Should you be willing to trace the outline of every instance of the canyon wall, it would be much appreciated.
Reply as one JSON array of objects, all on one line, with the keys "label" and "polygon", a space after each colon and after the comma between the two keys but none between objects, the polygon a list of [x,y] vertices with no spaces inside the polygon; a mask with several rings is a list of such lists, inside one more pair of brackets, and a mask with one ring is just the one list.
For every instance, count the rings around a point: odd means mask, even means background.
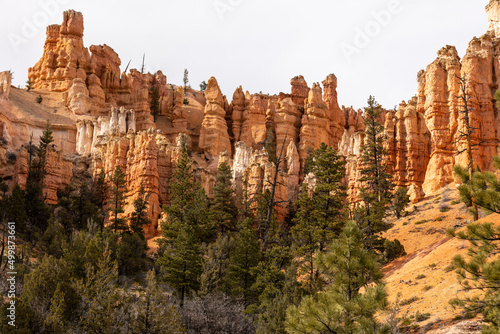
[{"label": "canyon wall", "polygon": [[[26,145],[33,131],[35,141],[41,133],[45,120],[49,119],[55,130],[56,144],[50,154],[47,187],[48,202],[57,202],[56,190],[78,173],[86,172],[96,176],[102,169],[109,178],[118,165],[125,171],[128,189],[126,215],[131,214],[133,201],[142,185],[149,195],[149,214],[153,224],[146,229],[149,238],[157,233],[163,205],[169,204],[169,186],[182,145],[187,142],[195,172],[208,196],[212,196],[217,166],[224,160],[232,166],[236,193],[240,195],[245,177],[250,191],[269,189],[269,181],[278,172],[277,201],[285,201],[297,197],[300,182],[311,177],[303,174],[308,153],[323,142],[339,150],[346,160],[348,192],[352,202],[356,201],[361,169],[360,156],[365,137],[365,127],[362,110],[339,106],[337,92],[337,77],[330,73],[322,83],[313,83],[311,88],[302,76],[291,78],[291,92],[275,95],[251,94],[238,87],[233,94],[231,102],[223,95],[215,78],[210,78],[204,92],[168,84],[166,76],[160,71],[153,74],[132,69],[122,73],[120,57],[110,46],[104,45],[85,47],[83,43],[83,14],[68,10],[63,16],[63,24],[48,26],[42,58],[29,70],[32,92],[10,88],[10,72],[0,72],[0,129],[0,176],[16,176],[16,182],[23,184],[27,172]],[[394,110],[383,110],[380,121],[385,127],[385,147],[388,153],[385,161],[396,185],[408,188],[411,199],[416,201],[454,181],[453,165],[466,163],[464,154],[456,155],[465,145],[459,133],[465,129],[461,109],[458,75],[466,78],[466,93],[470,97],[471,121],[475,129],[472,143],[481,144],[474,152],[475,163],[483,170],[491,168],[491,157],[496,154],[500,130],[500,118],[493,97],[500,84],[500,41],[497,37],[499,1],[492,1],[487,8],[490,24],[488,34],[472,40],[465,56],[461,60],[454,47],[448,46],[439,51],[437,59],[417,75],[418,87],[416,96],[402,103]],[[271,157],[265,148],[273,137],[277,158]],[[156,95],[159,112],[153,117],[150,106]],[[286,216],[285,204],[277,210],[279,220]],[[44,94],[44,102],[40,105],[33,102],[38,94]]]}]

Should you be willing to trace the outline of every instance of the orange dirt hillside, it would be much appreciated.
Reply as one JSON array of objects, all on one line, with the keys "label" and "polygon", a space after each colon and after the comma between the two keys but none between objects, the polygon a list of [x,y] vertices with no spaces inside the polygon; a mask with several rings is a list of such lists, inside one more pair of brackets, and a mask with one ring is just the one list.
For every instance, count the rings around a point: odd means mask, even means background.
[{"label": "orange dirt hillside", "polygon": [[[390,305],[389,310],[381,318],[388,318],[395,309],[401,319],[407,318],[405,324],[417,331],[418,327],[426,332],[444,327],[449,327],[452,323],[461,321],[462,312],[458,309],[453,309],[448,303],[450,299],[463,296],[452,262],[453,257],[458,254],[466,255],[469,244],[458,239],[448,237],[446,231],[451,228],[457,231],[463,229],[472,222],[472,217],[467,211],[464,204],[458,200],[458,193],[456,189],[444,188],[420,202],[407,208],[408,215],[398,220],[392,218],[391,222],[395,225],[385,234],[388,239],[397,239],[404,245],[407,255],[385,266],[384,271]],[[460,323],[453,333],[476,333],[475,328],[479,326],[476,321]],[[500,223],[500,215],[492,214],[479,220],[478,223]],[[449,333],[440,331],[435,333]]]}]

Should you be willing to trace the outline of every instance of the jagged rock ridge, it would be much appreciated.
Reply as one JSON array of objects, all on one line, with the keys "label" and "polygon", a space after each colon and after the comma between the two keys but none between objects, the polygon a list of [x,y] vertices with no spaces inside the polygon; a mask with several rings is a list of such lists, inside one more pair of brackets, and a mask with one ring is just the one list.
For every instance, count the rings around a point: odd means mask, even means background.
[{"label": "jagged rock ridge", "polygon": [[[150,215],[154,223],[148,230],[149,237],[156,233],[162,205],[168,204],[169,185],[179,153],[180,142],[186,141],[191,151],[196,173],[210,197],[218,163],[227,160],[233,167],[237,194],[241,191],[241,177],[246,177],[251,191],[270,186],[264,180],[278,172],[280,181],[277,191],[278,200],[286,200],[297,196],[300,181],[304,179],[304,166],[309,150],[316,148],[323,142],[336,148],[346,157],[349,192],[352,201],[356,201],[360,165],[359,158],[365,135],[362,110],[338,106],[337,79],[332,73],[321,84],[313,83],[311,89],[301,75],[291,79],[291,92],[277,95],[250,94],[239,87],[235,90],[231,102],[223,95],[215,78],[210,78],[205,93],[168,84],[166,76],[160,71],[146,74],[134,69],[121,74],[121,60],[114,50],[106,45],[93,45],[87,49],[83,44],[83,14],[68,10],[63,16],[63,24],[48,26],[42,59],[29,70],[29,78],[35,91],[59,95],[66,115],[51,120],[58,129],[57,138],[65,138],[72,145],[55,144],[60,158],[54,158],[53,164],[71,163],[58,172],[54,170],[50,200],[55,201],[55,190],[78,171],[87,170],[96,175],[102,168],[109,176],[118,164],[127,174],[129,206],[142,183],[150,195]],[[473,107],[472,122],[478,128],[473,141],[485,143],[475,153],[475,158],[481,169],[488,169],[500,136],[500,120],[492,95],[499,86],[499,38],[497,40],[499,1],[492,1],[487,7],[490,24],[488,34],[473,39],[464,58],[460,60],[454,47],[447,46],[438,52],[438,58],[418,75],[418,94],[394,110],[385,110],[381,119],[386,129],[387,163],[397,185],[408,187],[412,200],[417,200],[454,180],[452,170],[454,163],[464,163],[464,155],[455,155],[464,142],[457,142],[459,130],[463,128],[459,110],[457,74],[466,77]],[[2,153],[23,151],[21,146],[29,140],[29,128],[39,134],[42,125],[14,119],[2,111],[2,132],[5,143]],[[266,137],[271,130],[276,141],[276,152],[283,155],[284,162],[277,171],[264,148]],[[7,71],[0,74],[0,107],[15,109],[14,102],[9,101],[10,76]],[[0,175],[23,175],[22,158],[13,166],[6,158],[0,161]],[[149,110],[154,86],[160,95],[158,119],[155,123]],[[8,139],[13,130],[20,134],[15,142]],[[12,124],[25,124],[26,130],[18,131]],[[283,207],[277,212],[280,218],[286,213]]]}]

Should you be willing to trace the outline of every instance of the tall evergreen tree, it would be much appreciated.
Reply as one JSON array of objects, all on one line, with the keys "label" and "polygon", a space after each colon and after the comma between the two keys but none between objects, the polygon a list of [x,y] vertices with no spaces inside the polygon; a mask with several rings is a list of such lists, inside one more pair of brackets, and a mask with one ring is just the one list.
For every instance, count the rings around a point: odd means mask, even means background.
[{"label": "tall evergreen tree", "polygon": [[236,217],[238,212],[235,203],[234,191],[232,187],[232,174],[230,166],[226,162],[222,162],[218,167],[216,178],[213,190],[214,197],[211,203],[209,212],[211,224],[217,233],[224,234],[230,231],[234,231],[236,226]]},{"label": "tall evergreen tree", "polygon": [[77,281],[77,288],[82,298],[82,314],[80,318],[81,325],[84,332],[95,333],[114,333],[118,334],[130,331],[131,321],[131,313],[129,307],[129,298],[125,292],[118,290],[118,265],[112,258],[111,249],[106,245],[101,257],[97,264],[97,268],[89,264],[86,265],[86,270],[85,279]]},{"label": "tall evergreen tree", "polygon": [[187,92],[187,88],[189,83],[188,73],[189,74],[187,67],[186,69],[184,69],[183,81],[184,85],[184,94],[188,93]]},{"label": "tall evergreen tree", "polygon": [[382,249],[384,240],[378,235],[391,227],[384,219],[386,216],[386,211],[391,201],[394,186],[390,180],[392,177],[388,172],[388,167],[384,162],[387,152],[383,145],[385,139],[384,128],[380,120],[382,112],[381,107],[371,95],[368,100],[368,107],[365,108],[364,118],[365,122],[365,131],[366,135],[365,142],[361,149],[361,161],[363,167],[360,180],[363,184],[360,190],[360,195],[363,202],[363,206],[358,208],[355,214],[355,218],[361,231],[365,236],[364,240],[365,246],[369,249]]},{"label": "tall evergreen tree", "polygon": [[197,291],[200,287],[200,278],[202,271],[202,254],[201,247],[203,242],[207,241],[212,234],[207,227],[207,218],[208,202],[205,194],[199,183],[195,181],[186,147],[184,146],[171,184],[170,205],[164,209],[168,216],[162,226],[162,230],[164,238],[159,241],[160,246],[158,263],[161,267],[163,279],[178,292],[181,307],[183,306],[185,297],[192,291]]},{"label": "tall evergreen tree", "polygon": [[196,236],[202,241],[206,241],[208,235],[212,235],[212,232],[208,226],[207,217],[208,203],[204,191],[199,182],[195,180],[190,160],[185,146],[181,151],[181,156],[177,164],[177,168],[170,185],[170,205],[165,208],[167,215],[167,219],[162,228],[164,236],[168,239],[175,236],[182,226],[187,225],[191,226]]},{"label": "tall evergreen tree", "polygon": [[407,189],[403,187],[398,187],[394,195],[391,206],[394,213],[398,219],[401,218],[402,215],[405,209],[410,202],[410,198],[407,192]]},{"label": "tall evergreen tree", "polygon": [[86,228],[89,221],[99,221],[98,209],[94,203],[92,203],[92,195],[86,184],[83,182],[76,187],[72,185],[66,185],[63,189],[59,189],[57,193],[58,197],[57,211],[54,213],[57,220],[64,228],[67,235],[69,235],[76,229],[80,230]]},{"label": "tall evergreen tree", "polygon": [[204,256],[203,267],[203,272],[200,279],[201,285],[200,293],[204,295],[210,294],[216,292],[226,292],[227,288],[225,279],[228,271],[230,252],[233,245],[233,241],[229,234],[219,234],[216,240],[210,244],[208,246]]},{"label": "tall evergreen tree", "polygon": [[26,208],[26,213],[28,217],[28,224],[26,234],[29,241],[35,242],[36,235],[40,235],[46,230],[50,214],[49,209],[45,202],[45,196],[43,192],[44,186],[44,180],[47,173],[47,155],[49,154],[50,144],[54,141],[49,121],[47,121],[46,127],[41,136],[38,147],[33,147],[30,139],[29,150],[28,175],[26,183],[25,196],[25,201],[30,204]]},{"label": "tall evergreen tree", "polygon": [[152,114],[154,118],[154,122],[156,122],[158,118],[158,116],[160,109],[160,100],[158,86],[154,85],[151,90],[151,99],[150,106],[151,114]]},{"label": "tall evergreen tree", "polygon": [[267,134],[264,147],[268,153],[269,161],[275,163],[277,158],[276,151],[276,142],[273,129],[269,127]]},{"label": "tall evergreen tree", "polygon": [[289,248],[284,241],[278,234],[274,234],[271,239],[270,246],[266,251],[261,262],[254,268],[253,272],[256,277],[255,282],[251,289],[257,292],[258,298],[257,302],[247,308],[248,313],[252,311],[256,313],[256,333],[262,334],[271,333],[284,333],[284,327],[285,313],[288,306],[298,302],[300,290],[297,281],[297,272],[292,265],[292,260],[293,256]]},{"label": "tall evergreen tree", "polygon": [[103,231],[105,221],[106,217],[105,207],[107,200],[107,193],[108,189],[106,181],[106,177],[103,169],[101,169],[98,177],[94,182],[93,192],[94,196],[93,203],[98,207],[100,216],[99,224],[101,232]]},{"label": "tall evergreen tree", "polygon": [[175,239],[171,241],[161,257],[159,258],[158,263],[162,269],[163,278],[170,286],[176,290],[179,300],[179,304],[182,308],[185,298],[189,293],[198,291],[200,287],[200,279],[202,272],[202,253],[193,228],[185,223],[178,232]]},{"label": "tall evergreen tree", "polygon": [[331,281],[325,290],[317,294],[304,297],[299,306],[292,306],[287,310],[286,327],[288,333],[350,333],[376,333],[379,329],[375,319],[374,314],[385,307],[387,303],[385,290],[381,280],[383,276],[373,253],[363,248],[362,235],[354,223],[348,223],[343,230],[339,240],[334,241],[328,253],[319,257],[326,275]]},{"label": "tall evergreen tree", "polygon": [[125,173],[122,170],[120,166],[117,166],[110,180],[111,186],[110,192],[111,194],[110,199],[111,205],[110,209],[111,215],[110,220],[112,224],[112,228],[115,233],[120,232],[126,230],[126,219],[118,216],[124,212],[124,207],[126,203],[125,199],[126,185]]},{"label": "tall evergreen tree", "polygon": [[131,232],[140,235],[141,239],[145,240],[145,238],[143,226],[151,224],[151,220],[148,217],[148,199],[149,195],[145,193],[145,190],[142,184],[141,186],[136,199],[133,201],[134,210],[131,215],[130,222],[130,226]]},{"label": "tall evergreen tree", "polygon": [[26,205],[25,198],[25,193],[17,183],[13,189],[11,194],[7,198],[6,208],[6,212],[7,220],[16,223],[16,233],[25,234],[30,232],[26,230],[29,219],[27,215]]},{"label": "tall evergreen tree", "polygon": [[297,259],[299,274],[305,278],[305,282],[309,291],[313,292],[320,288],[320,278],[315,260],[315,256],[318,251],[323,251],[327,245],[340,233],[346,218],[345,202],[347,198],[346,187],[343,182],[345,177],[345,162],[335,150],[322,143],[320,147],[313,152],[308,162],[309,172],[314,173],[316,180],[315,188],[311,192],[311,197],[307,185],[303,185],[301,194],[297,202],[298,209],[292,222],[293,226],[291,230],[294,242],[295,255]]},{"label": "tall evergreen tree", "polygon": [[251,289],[255,281],[256,277],[254,269],[259,264],[261,257],[260,244],[255,232],[252,227],[252,219],[246,218],[239,223],[238,231],[235,237],[234,245],[230,253],[228,270],[227,271],[226,282],[230,294],[241,299],[246,306],[256,301],[255,291]]}]

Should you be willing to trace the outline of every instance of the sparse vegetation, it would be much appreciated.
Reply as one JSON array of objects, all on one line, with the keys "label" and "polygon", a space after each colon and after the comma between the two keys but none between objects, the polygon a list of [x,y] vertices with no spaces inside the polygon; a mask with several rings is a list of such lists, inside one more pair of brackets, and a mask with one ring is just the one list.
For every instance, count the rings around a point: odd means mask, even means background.
[{"label": "sparse vegetation", "polygon": [[207,84],[206,81],[202,81],[200,84],[200,90],[201,92],[205,92],[206,88],[207,88]]},{"label": "sparse vegetation", "polygon": [[188,69],[184,69],[183,81],[184,87],[184,94],[188,93],[187,92],[187,89],[189,82],[188,74],[189,75]]},{"label": "sparse vegetation", "polygon": [[43,100],[42,96],[39,94],[36,98],[36,100],[35,98],[36,103],[41,104]]},{"label": "sparse vegetation", "polygon": [[392,203],[392,207],[396,217],[399,219],[410,202],[410,198],[407,192],[407,189],[403,187],[398,187],[394,195],[394,197]]},{"label": "sparse vegetation", "polygon": [[400,302],[400,305],[403,306],[409,305],[419,300],[420,298],[421,297],[414,296],[408,299],[405,299]]},{"label": "sparse vegetation", "polygon": [[416,322],[421,322],[426,320],[430,318],[430,313],[420,313],[418,310],[415,314],[415,318],[414,316]]},{"label": "sparse vegetation", "polygon": [[26,81],[26,88],[28,92],[32,89],[33,82],[29,79]]}]

